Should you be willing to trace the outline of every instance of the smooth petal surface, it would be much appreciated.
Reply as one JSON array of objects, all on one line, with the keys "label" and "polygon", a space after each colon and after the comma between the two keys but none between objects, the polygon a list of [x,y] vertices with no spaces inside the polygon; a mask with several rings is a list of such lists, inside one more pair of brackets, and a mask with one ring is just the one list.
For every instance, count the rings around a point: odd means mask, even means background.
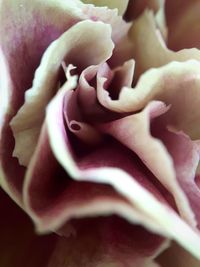
[{"label": "smooth petal surface", "polygon": [[30,220],[20,208],[15,205],[12,201],[5,193],[0,190],[0,208],[1,212],[0,243],[0,266],[5,267],[19,267],[23,266],[36,267],[34,266],[41,267],[47,266],[50,257],[55,245],[56,237],[55,235],[47,236],[37,236],[34,231],[33,226]]},{"label": "smooth petal surface", "polygon": [[[155,17],[151,11],[145,11],[140,17],[133,22],[130,32],[130,37],[134,46],[133,51],[133,56],[136,61],[136,79],[142,73],[146,70],[153,67],[159,67],[164,65],[172,61],[184,61],[192,59],[200,60],[200,52],[197,48],[186,49],[175,52],[167,48],[167,47],[156,24]],[[145,41],[148,40],[148,42]]]}]

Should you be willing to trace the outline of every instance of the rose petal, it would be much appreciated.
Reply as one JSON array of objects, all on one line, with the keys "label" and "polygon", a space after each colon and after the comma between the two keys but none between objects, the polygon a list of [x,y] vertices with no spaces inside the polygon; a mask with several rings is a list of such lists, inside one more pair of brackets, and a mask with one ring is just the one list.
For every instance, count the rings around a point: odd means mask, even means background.
[{"label": "rose petal", "polygon": [[[200,238],[173,210],[160,202],[146,189],[142,186],[129,174],[125,171],[116,167],[107,167],[91,168],[83,170],[78,168],[71,155],[72,150],[66,135],[65,128],[63,124],[63,120],[61,116],[62,112],[62,106],[59,104],[62,103],[63,93],[65,96],[65,91],[60,91],[58,95],[50,105],[47,112],[47,129],[51,148],[56,158],[73,180],[100,184],[107,184],[114,188],[119,195],[131,203],[131,212],[124,213],[127,219],[135,219],[135,222],[142,224],[149,230],[174,239],[194,255],[198,258],[200,258]],[[27,180],[25,190],[25,196],[27,207],[33,219],[41,226],[39,217],[33,211],[31,203],[28,196],[29,192],[28,191],[31,180]],[[44,224],[45,227],[39,229],[45,231],[50,225],[51,221],[50,219],[47,224]],[[58,224],[53,226],[58,226],[60,223],[60,219],[58,216]],[[124,208],[119,210],[123,212]],[[37,154],[35,160],[37,162]],[[112,157],[108,158],[112,161]],[[107,159],[104,163],[108,163]],[[127,161],[119,161],[123,163]],[[42,166],[40,163],[38,166]],[[32,191],[33,193],[38,191]],[[57,218],[54,215],[53,218]]]},{"label": "rose petal", "polygon": [[[133,50],[133,56],[136,61],[136,77],[138,78],[141,73],[150,68],[155,67],[159,67],[168,63],[172,61],[184,61],[192,59],[200,60],[200,51],[194,48],[181,50],[177,52],[174,52],[167,48],[165,43],[159,31],[156,27],[156,22],[152,12],[150,11],[145,11],[132,25],[130,32],[130,37],[132,41],[134,46]],[[148,42],[145,41],[148,40]]]},{"label": "rose petal", "polygon": [[129,0],[122,0],[124,1],[119,0],[115,1],[109,0],[99,0],[101,1],[93,0],[83,0],[81,1],[87,4],[94,4],[96,6],[106,6],[111,9],[113,9],[117,8],[119,13],[119,15],[123,15],[127,7],[128,3]]},{"label": "rose petal", "polygon": [[9,197],[5,195],[5,193],[0,190],[0,199],[1,221],[0,234],[1,238],[0,245],[0,266],[5,267],[18,267],[23,266],[36,267],[42,267],[47,266],[50,257],[55,245],[56,236],[52,235],[40,237],[35,234],[32,224],[29,219],[22,210],[13,203]]},{"label": "rose petal", "polygon": [[[99,127],[103,132],[111,135],[119,141],[137,154],[151,171],[157,178],[172,194],[176,202],[176,204],[180,212],[184,219],[192,225],[196,225],[195,224],[194,216],[189,205],[186,197],[180,186],[177,182],[173,164],[172,160],[165,147],[159,140],[151,136],[150,129],[150,120],[160,115],[167,110],[163,103],[159,102],[151,102],[144,110],[139,113],[122,118],[105,124],[99,125]],[[162,165],[158,164],[162,162]]]},{"label": "rose petal", "polygon": [[[27,166],[37,143],[38,138],[41,126],[44,116],[45,108],[49,101],[55,93],[56,85],[61,64],[64,59],[68,64],[72,63],[77,66],[80,70],[86,68],[87,66],[99,64],[111,56],[113,45],[111,38],[111,30],[109,25],[100,22],[84,21],[78,23],[65,33],[58,39],[51,44],[43,56],[41,64],[38,70],[37,70],[33,86],[26,94],[26,102],[12,121],[11,124],[16,144],[14,154],[19,160],[20,164]],[[90,32],[91,35],[89,39],[85,32]],[[79,56],[79,51],[82,51],[81,60]]]}]

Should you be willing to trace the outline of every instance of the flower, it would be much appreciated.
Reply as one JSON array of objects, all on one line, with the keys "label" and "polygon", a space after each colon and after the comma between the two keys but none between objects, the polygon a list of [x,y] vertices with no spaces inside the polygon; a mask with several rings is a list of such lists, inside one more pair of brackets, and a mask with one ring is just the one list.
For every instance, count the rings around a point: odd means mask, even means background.
[{"label": "flower", "polygon": [[[28,260],[33,264],[50,267],[63,266],[138,266],[169,266],[168,260],[174,255],[170,266],[176,265],[198,266],[200,258],[200,244],[199,227],[200,223],[199,202],[200,195],[198,170],[199,156],[199,85],[200,53],[198,47],[199,43],[195,28],[186,36],[185,31],[197,22],[199,2],[175,1],[144,1],[123,1],[37,0],[30,3],[24,0],[2,0],[0,8],[0,25],[1,117],[0,154],[2,187],[10,196],[32,219],[39,233],[55,233],[46,237],[37,237],[33,246],[30,241],[33,235],[31,227],[28,227],[27,236],[20,243],[30,245],[31,249],[37,248],[38,254],[31,259],[19,258],[21,266]],[[47,244],[44,262],[35,263],[40,255],[39,245]],[[16,209],[11,207],[11,211],[4,211],[5,220]],[[6,265],[19,263],[16,257],[12,264],[5,258]],[[17,211],[16,218],[26,216]],[[3,194],[2,201],[10,202]],[[22,225],[28,223],[24,217]],[[173,13],[178,12],[175,19]]]}]

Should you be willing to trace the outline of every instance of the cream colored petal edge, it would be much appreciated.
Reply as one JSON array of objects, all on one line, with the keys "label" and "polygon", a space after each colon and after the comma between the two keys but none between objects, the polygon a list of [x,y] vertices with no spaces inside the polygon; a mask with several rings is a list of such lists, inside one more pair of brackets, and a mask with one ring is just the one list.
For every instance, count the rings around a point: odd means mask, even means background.
[{"label": "cream colored petal edge", "polygon": [[[129,35],[132,41],[133,45],[133,51],[134,57],[136,61],[137,67],[137,77],[146,70],[153,67],[159,67],[168,63],[172,61],[180,61],[180,62],[192,59],[200,60],[200,50],[193,48],[189,49],[185,49],[175,52],[167,48],[164,40],[161,35],[159,30],[156,25],[156,19],[151,11],[147,10],[136,20],[133,23]],[[148,42],[145,41],[148,40]]]},{"label": "cream colored petal edge", "polygon": [[143,225],[149,230],[175,240],[182,246],[200,260],[200,235],[197,233],[188,225],[170,208],[162,204],[149,192],[136,182],[136,180],[124,171],[116,168],[107,168],[91,169],[88,171],[80,171],[66,149],[66,144],[62,138],[58,138],[60,132],[51,124],[50,115],[47,110],[47,127],[50,140],[50,145],[55,156],[61,165],[70,175],[74,179],[78,181],[93,181],[95,176],[95,182],[109,184],[120,194],[126,198],[139,211],[148,218],[148,221],[146,220],[140,223]]},{"label": "cream colored petal edge", "polygon": [[[86,59],[84,63],[86,66],[100,64],[105,61],[111,56],[114,45],[111,39],[111,29],[110,25],[99,22],[94,22],[87,20],[78,23],[66,32],[58,39],[52,43],[46,51],[43,57],[40,65],[36,72],[32,88],[26,92],[25,99],[25,103],[12,120],[11,125],[15,139],[15,149],[13,155],[18,157],[20,164],[27,166],[37,143],[38,138],[43,120],[44,119],[45,109],[48,103],[55,93],[57,88],[56,84],[60,67],[63,60],[67,61],[67,57],[70,57],[70,53],[74,53],[75,49],[81,52],[82,57]],[[85,33],[90,31],[90,37],[88,37]],[[90,50],[86,49],[90,46]]]},{"label": "cream colored petal edge", "polygon": [[96,6],[106,6],[111,9],[113,9],[117,8],[118,10],[119,15],[123,15],[126,10],[129,0],[114,0],[116,1],[110,0],[83,0],[81,1],[85,3],[86,4],[94,4]]}]

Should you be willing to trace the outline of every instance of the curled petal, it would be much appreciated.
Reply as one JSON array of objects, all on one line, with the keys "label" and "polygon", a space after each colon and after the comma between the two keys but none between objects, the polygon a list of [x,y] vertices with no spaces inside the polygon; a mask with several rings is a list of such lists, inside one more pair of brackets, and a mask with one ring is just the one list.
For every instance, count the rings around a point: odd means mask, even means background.
[{"label": "curled petal", "polygon": [[[173,164],[172,160],[165,147],[159,140],[151,136],[150,129],[150,119],[158,116],[165,112],[166,112],[167,108],[162,103],[158,102],[151,102],[142,112],[132,115],[123,118],[109,123],[103,124],[99,126],[102,131],[106,133],[111,135],[126,146],[137,154],[142,160],[145,164],[165,187],[171,192],[175,199],[179,210],[184,219],[192,225],[195,226],[195,222],[193,213],[192,213],[186,197],[180,186],[177,182]],[[162,165],[158,164],[162,161]]]},{"label": "curled petal", "polygon": [[[26,92],[26,99],[25,103],[11,122],[13,132],[15,137],[16,147],[14,153],[18,158],[21,164],[27,166],[31,156],[35,148],[40,130],[44,117],[45,109],[48,103],[55,93],[57,88],[56,85],[58,81],[60,67],[63,60],[68,64],[72,63],[77,66],[80,70],[86,68],[87,66],[99,64],[111,56],[113,45],[111,38],[111,31],[110,26],[101,22],[93,22],[88,20],[88,21],[79,22],[69,30],[65,32],[62,36],[51,44],[43,56],[42,61],[35,75],[34,83],[32,88]],[[85,33],[85,32],[90,32],[91,36],[89,39]],[[81,51],[81,60],[79,56],[79,51]],[[21,143],[21,142],[23,142],[23,149]]]},{"label": "curled petal", "polygon": [[200,66],[199,61],[193,60],[185,62],[172,62],[164,66],[157,69],[152,69],[148,71],[141,76],[135,88],[123,87],[120,93],[119,99],[113,100],[109,97],[108,92],[104,88],[105,79],[100,76],[97,87],[98,99],[102,105],[111,110],[118,112],[135,112],[144,108],[149,101],[154,100],[160,100],[171,106],[170,109],[162,118],[165,123],[172,126],[178,130],[182,130],[193,139],[198,139],[200,136],[200,129],[198,125],[200,113],[198,108],[200,95],[199,84],[199,72]]},{"label": "curled petal", "polygon": [[160,139],[164,144],[171,156],[173,160],[174,165],[177,179],[181,187],[187,196],[191,206],[194,213],[199,227],[200,225],[200,214],[199,212],[200,208],[199,204],[200,200],[200,191],[197,184],[195,180],[195,175],[199,160],[199,146],[186,135],[182,132],[176,132],[171,129],[167,129],[161,126],[160,122],[154,122],[152,127],[152,131],[153,135]]},{"label": "curled petal", "polygon": [[[166,203],[158,192],[155,187],[149,184],[145,189],[144,185],[148,180],[143,177],[145,183],[140,184],[140,179],[137,181],[137,169],[131,173],[127,169],[119,168],[120,164],[131,162],[129,166],[133,168],[133,160],[122,160],[122,150],[120,147],[120,153],[113,152],[120,157],[116,167],[116,157],[112,156],[105,150],[105,154],[99,153],[104,156],[99,159],[98,152],[95,158],[94,154],[81,164],[74,161],[72,144],[69,143],[69,138],[66,134],[66,130],[63,122],[62,109],[62,103],[65,92],[61,90],[56,98],[52,101],[48,108],[46,124],[50,147],[45,145],[50,153],[45,156],[45,152],[40,145],[38,148],[42,153],[38,159],[37,153],[33,158],[26,182],[24,194],[26,202],[26,206],[32,217],[41,231],[47,231],[55,227],[56,228],[66,220],[66,202],[55,201],[53,205],[58,206],[52,216],[43,217],[45,210],[48,211],[49,205],[45,205],[45,202],[41,202],[35,195],[41,187],[45,191],[55,193],[55,186],[57,183],[55,172],[51,172],[42,176],[49,180],[53,179],[54,183],[50,183],[54,191],[48,191],[44,179],[31,179],[33,173],[37,174],[33,177],[38,178],[48,169],[43,167],[40,159],[40,164],[37,163],[42,154],[47,160],[52,158],[47,157],[53,152],[56,159],[61,165],[66,172],[63,181],[61,178],[57,198],[63,197],[59,190],[63,191],[64,186],[61,181],[66,182],[66,173],[69,175],[72,180],[77,182],[80,187],[82,183],[90,183],[102,186],[107,185],[111,186],[111,193],[115,192],[116,196],[128,203],[129,210],[126,214],[126,208],[115,209],[115,212],[120,211],[120,215],[132,222],[136,222],[144,226],[149,230],[175,240],[189,251],[200,260],[200,240],[198,234],[181,219]],[[73,213],[77,211],[84,212],[84,209],[72,209]],[[93,210],[89,209],[86,213],[81,215],[86,216]],[[38,203],[38,209],[32,208],[34,207],[36,203]],[[95,207],[93,215],[99,211]],[[56,166],[51,163],[49,166]],[[40,170],[41,175],[39,175],[38,170]],[[64,215],[60,215],[64,210]],[[59,217],[54,215],[59,213]],[[99,165],[94,166],[95,162]],[[107,206],[104,204],[103,209]],[[136,164],[136,168],[140,165]],[[60,202],[62,204],[59,208]]]}]

